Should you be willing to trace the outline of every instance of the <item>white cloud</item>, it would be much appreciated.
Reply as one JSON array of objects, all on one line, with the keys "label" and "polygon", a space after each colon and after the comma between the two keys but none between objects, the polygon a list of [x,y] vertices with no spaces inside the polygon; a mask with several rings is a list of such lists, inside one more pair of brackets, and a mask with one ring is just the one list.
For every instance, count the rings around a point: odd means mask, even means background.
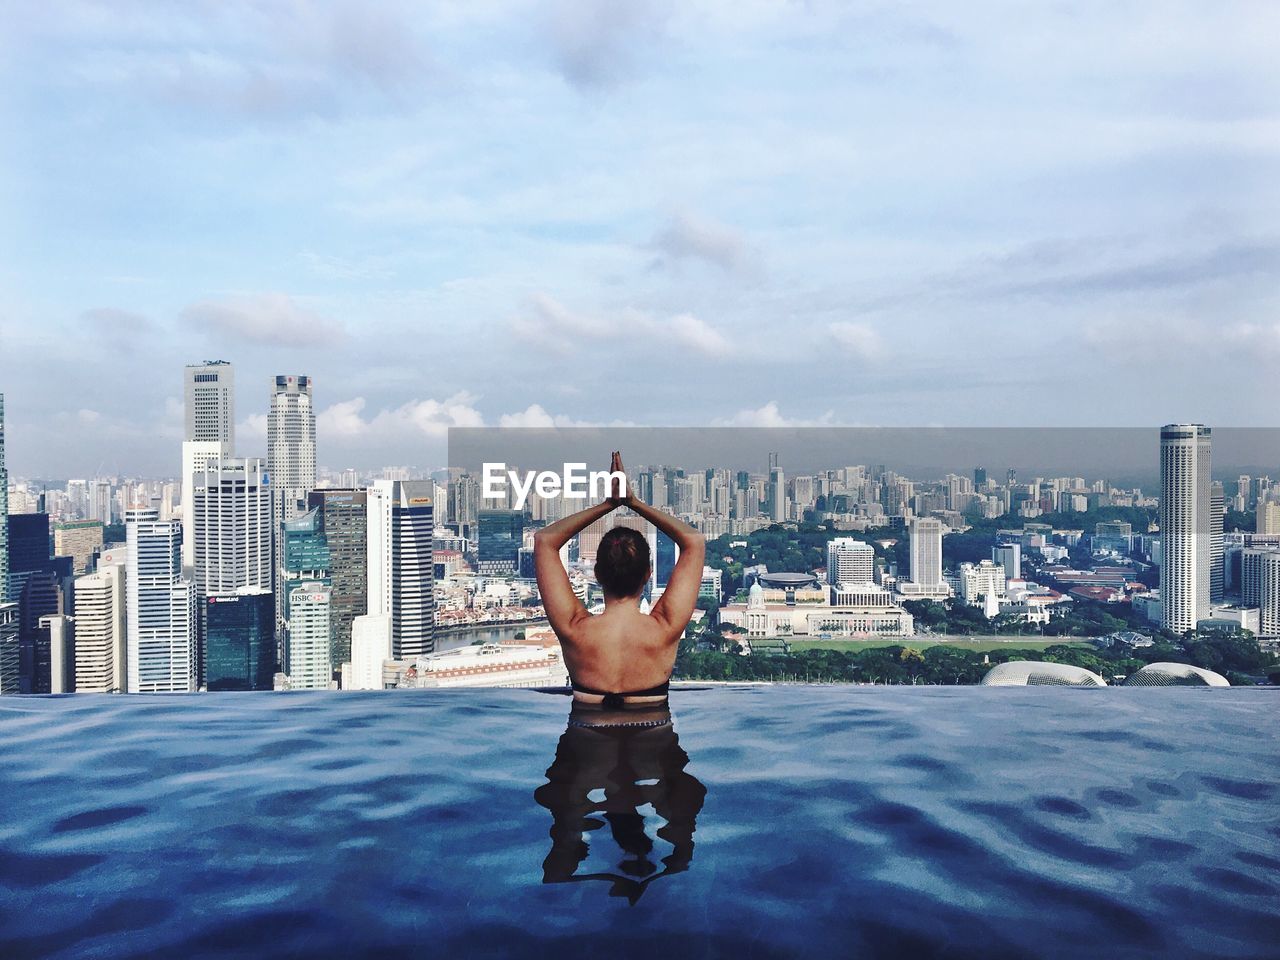
[{"label": "white cloud", "polygon": [[268,418],[266,414],[257,413],[250,415],[244,420],[236,424],[236,436],[240,439],[266,440],[267,435]]},{"label": "white cloud", "polygon": [[341,325],[302,308],[286,293],[264,293],[217,300],[203,300],[182,310],[182,318],[191,327],[214,337],[235,338],[254,343],[295,347],[333,345],[346,340],[346,334]]},{"label": "white cloud", "polygon": [[759,408],[741,410],[731,416],[714,420],[712,426],[745,427],[766,427],[770,428],[839,426],[833,411],[829,410],[816,418],[793,418],[782,415],[777,401],[770,401]]},{"label": "white cloud", "polygon": [[656,348],[674,343],[700,355],[723,358],[735,352],[735,346],[725,335],[704,320],[688,312],[661,318],[630,307],[610,316],[576,312],[541,291],[530,299],[530,313],[515,318],[512,325],[513,334],[554,352],[569,353],[581,348],[584,342],[602,342],[608,340],[641,345],[648,344]]},{"label": "white cloud", "polygon": [[653,237],[648,246],[660,254],[655,266],[661,266],[669,262],[678,263],[689,260],[702,261],[734,274],[755,274],[761,272],[760,256],[741,233],[719,223],[687,214],[678,214],[670,219],[664,227]]},{"label": "white cloud", "polygon": [[81,424],[88,426],[96,424],[101,418],[101,414],[95,410],[85,408],[78,410],[77,418]]},{"label": "white cloud", "polygon": [[881,358],[885,351],[883,340],[878,331],[865,324],[841,321],[828,324],[828,331],[834,341],[842,347],[846,352],[864,360],[873,360]]},{"label": "white cloud", "polygon": [[474,405],[477,397],[465,392],[459,392],[443,400],[429,399],[415,399],[395,408],[384,409],[367,418],[362,415],[367,403],[362,396],[334,404],[317,414],[317,433],[338,436],[392,440],[418,434],[432,438],[443,438],[450,427],[478,427],[484,425],[484,418]]}]

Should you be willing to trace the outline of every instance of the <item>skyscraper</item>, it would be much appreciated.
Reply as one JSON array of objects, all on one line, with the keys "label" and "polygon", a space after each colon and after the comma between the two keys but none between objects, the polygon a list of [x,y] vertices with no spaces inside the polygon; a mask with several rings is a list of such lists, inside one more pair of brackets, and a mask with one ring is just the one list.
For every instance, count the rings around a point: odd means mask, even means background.
[{"label": "skyscraper", "polygon": [[284,609],[287,602],[287,591],[284,587],[282,525],[306,511],[308,494],[316,487],[316,432],[311,380],[308,376],[277,375],[274,380],[268,416],[268,447],[267,468],[271,486],[273,581],[276,599],[278,630],[283,631]]},{"label": "skyscraper", "polygon": [[215,594],[205,599],[205,666],[206,684],[209,691],[238,691],[269,690],[273,688],[276,662],[275,609],[271,591],[261,587],[249,587],[230,593]]},{"label": "skyscraper", "polygon": [[75,688],[77,692],[122,692],[126,691],[126,627],[125,568],[118,564],[106,564],[96,573],[79,577],[75,582],[74,609],[76,623],[75,646]]},{"label": "skyscraper", "polygon": [[1021,579],[1021,545],[1017,543],[996,544],[992,549],[992,560],[1003,567],[1007,580],[1016,580]]},{"label": "skyscraper", "polygon": [[181,568],[182,525],[175,521],[159,521],[155,510],[129,510],[126,515],[127,541],[126,593],[127,601],[127,686],[130,693],[161,692],[188,692],[196,689],[197,666],[195,593],[191,582],[183,579]]},{"label": "skyscraper", "polygon": [[235,418],[234,413],[234,370],[229,362],[219,360],[190,365],[185,368],[185,439],[226,443],[230,447],[234,445]]},{"label": "skyscraper", "polygon": [[1161,539],[1160,587],[1161,595],[1161,627],[1178,634],[1195,629],[1198,621],[1208,616],[1211,591],[1212,546],[1211,505],[1211,429],[1200,424],[1173,424],[1162,427],[1160,460],[1161,490],[1159,512]]},{"label": "skyscraper", "polygon": [[330,644],[330,615],[331,587],[326,579],[298,583],[289,589],[286,651],[284,665],[291,689],[327,689],[332,679]]},{"label": "skyscraper", "polygon": [[392,658],[392,625],[390,614],[361,615],[353,621],[352,641],[352,653],[349,690],[383,690],[382,674],[384,661]]},{"label": "skyscraper", "polygon": [[485,575],[514,575],[518,569],[518,554],[523,541],[524,512],[514,510],[480,510],[478,518],[478,573]]},{"label": "skyscraper", "polygon": [[232,365],[225,361],[208,361],[185,367],[185,425],[182,452],[182,494],[183,524],[182,565],[189,570],[194,564],[194,555],[192,515],[193,482],[195,473],[215,467],[224,459],[234,457],[234,373]]},{"label": "skyscraper", "polygon": [[910,581],[915,584],[933,589],[943,584],[942,542],[943,534],[943,525],[938,519],[931,517],[917,517],[912,520],[910,531],[910,545],[909,549]]},{"label": "skyscraper", "polygon": [[1211,485],[1210,502],[1210,603],[1220,603],[1224,600],[1225,582],[1224,555],[1225,539],[1224,530],[1226,505],[1224,488],[1221,482],[1213,481]]},{"label": "skyscraper", "polygon": [[827,581],[829,585],[836,586],[842,584],[865,584],[874,582],[875,556],[874,549],[870,544],[846,537],[832,539],[828,544],[827,557]]},{"label": "skyscraper", "polygon": [[323,489],[312,492],[308,498],[308,507],[320,510],[321,525],[330,554],[329,575],[331,584],[330,623],[332,671],[339,671],[342,664],[352,660],[351,641],[353,621],[367,611],[367,552],[367,495],[363,489]]},{"label": "skyscraper", "polygon": [[[4,604],[8,597],[9,552],[8,541],[8,477],[5,458],[4,407],[4,396],[0,392],[0,604]],[[0,678],[0,692],[4,692],[2,678]],[[0,625],[0,631],[5,628]]]},{"label": "skyscraper", "polygon": [[330,553],[321,521],[319,507],[282,524],[282,553],[276,588],[284,594],[283,604],[277,603],[284,616],[284,644],[282,665],[293,689],[326,689],[332,676],[330,626],[331,597],[329,575]]},{"label": "skyscraper", "polygon": [[[222,459],[216,466],[194,474],[190,518],[193,529],[193,579],[199,616],[197,630],[201,628],[208,598],[250,588],[272,590],[270,489],[263,461],[259,458]],[[203,680],[203,656],[197,662],[199,677]]]},{"label": "skyscraper", "polygon": [[434,582],[432,558],[434,524],[431,481],[378,480],[368,489],[368,614],[390,614],[392,625],[392,651],[395,659],[408,659],[434,652]]},{"label": "skyscraper", "polygon": [[20,672],[20,628],[18,603],[0,602],[0,694],[21,693]]}]

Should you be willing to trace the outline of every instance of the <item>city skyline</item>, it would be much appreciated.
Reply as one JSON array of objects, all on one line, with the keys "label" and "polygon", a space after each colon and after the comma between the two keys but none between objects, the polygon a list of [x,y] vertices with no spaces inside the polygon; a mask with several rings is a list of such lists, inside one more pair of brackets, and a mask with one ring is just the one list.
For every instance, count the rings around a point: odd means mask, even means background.
[{"label": "city skyline", "polygon": [[171,473],[170,456],[151,441],[181,435],[181,382],[155,373],[210,356],[237,362],[240,454],[263,451],[267,421],[258,393],[282,370],[313,375],[326,463],[438,462],[447,426],[562,423],[717,424],[1269,424],[1271,376],[1280,370],[1280,333],[1273,310],[1280,256],[1275,226],[1276,10],[1256,3],[1093,9],[1088,30],[1066,6],[1005,13],[1001,4],[675,4],[654,0],[637,4],[309,5],[243,7],[235,17],[201,4],[100,16],[91,5],[28,6],[5,23],[0,114],[13,137],[0,165],[0,379],[11,409],[11,469],[19,474]]}]

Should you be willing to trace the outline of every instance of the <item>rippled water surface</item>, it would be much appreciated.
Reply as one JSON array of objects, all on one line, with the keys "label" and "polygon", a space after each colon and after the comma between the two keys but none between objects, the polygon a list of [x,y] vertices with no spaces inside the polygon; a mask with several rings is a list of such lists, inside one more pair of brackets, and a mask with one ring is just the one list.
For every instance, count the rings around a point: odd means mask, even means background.
[{"label": "rippled water surface", "polygon": [[675,957],[1275,957],[1280,955],[1280,755],[1274,694],[1264,690],[907,689],[779,687],[673,693],[675,727],[614,735],[566,728],[567,698],[524,691],[256,694],[168,697],[5,698],[0,703],[0,957],[516,956]]}]

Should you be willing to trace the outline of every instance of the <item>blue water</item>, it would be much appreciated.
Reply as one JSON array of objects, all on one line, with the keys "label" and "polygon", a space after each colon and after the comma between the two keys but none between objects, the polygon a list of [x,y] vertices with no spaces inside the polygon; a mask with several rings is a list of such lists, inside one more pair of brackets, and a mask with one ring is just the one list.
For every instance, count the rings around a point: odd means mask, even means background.
[{"label": "blue water", "polygon": [[674,734],[660,730],[616,737],[566,732],[567,699],[526,691],[259,694],[165,697],[3,698],[0,709],[0,957],[660,957],[1152,957],[1275,957],[1280,955],[1280,752],[1274,695],[1265,690],[777,687],[676,692]]}]

